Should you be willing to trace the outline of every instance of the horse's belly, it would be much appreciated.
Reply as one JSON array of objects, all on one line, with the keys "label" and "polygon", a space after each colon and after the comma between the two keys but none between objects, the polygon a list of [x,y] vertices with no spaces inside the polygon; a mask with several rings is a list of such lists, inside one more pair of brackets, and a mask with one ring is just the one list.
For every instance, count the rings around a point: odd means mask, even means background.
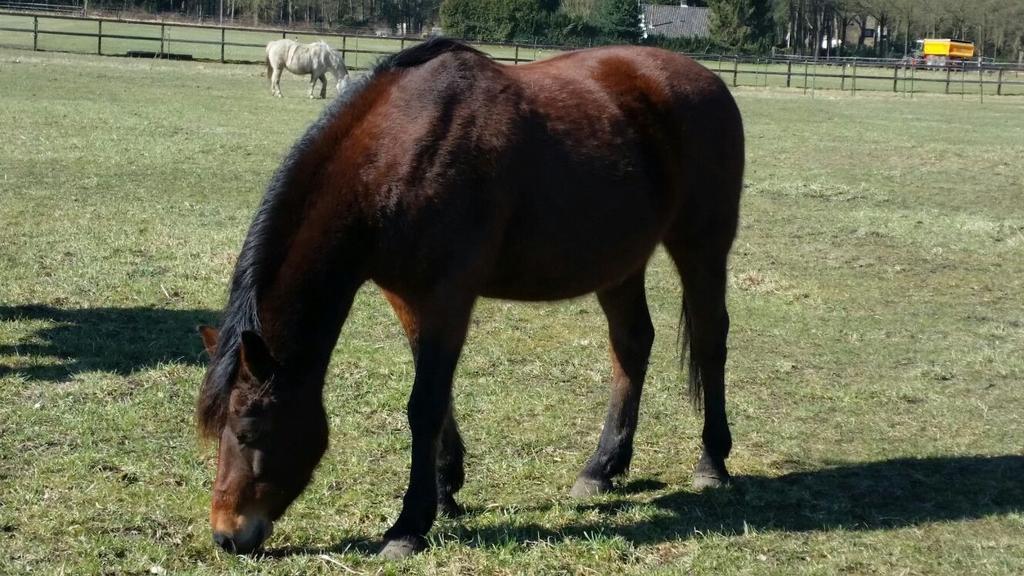
[{"label": "horse's belly", "polygon": [[643,267],[660,240],[667,223],[669,215],[656,211],[649,198],[641,192],[616,194],[607,190],[591,190],[586,194],[571,194],[561,202],[551,202],[529,207],[512,218],[505,233],[503,242],[482,292],[483,296],[519,300],[553,300],[577,297],[616,284]]}]

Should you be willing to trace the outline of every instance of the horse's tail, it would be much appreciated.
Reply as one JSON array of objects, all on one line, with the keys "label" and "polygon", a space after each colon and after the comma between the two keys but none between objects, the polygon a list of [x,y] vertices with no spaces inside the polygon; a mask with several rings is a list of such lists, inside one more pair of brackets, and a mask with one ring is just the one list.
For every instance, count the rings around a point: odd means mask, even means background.
[{"label": "horse's tail", "polygon": [[268,79],[272,77],[273,70],[270,61],[269,53],[269,49],[265,51],[265,58],[266,76]]},{"label": "horse's tail", "polygon": [[696,410],[701,410],[703,395],[703,385],[700,366],[698,362],[692,336],[692,317],[688,305],[687,299],[684,293],[679,324],[679,338],[681,345],[680,363],[688,360],[688,394],[690,401]]}]

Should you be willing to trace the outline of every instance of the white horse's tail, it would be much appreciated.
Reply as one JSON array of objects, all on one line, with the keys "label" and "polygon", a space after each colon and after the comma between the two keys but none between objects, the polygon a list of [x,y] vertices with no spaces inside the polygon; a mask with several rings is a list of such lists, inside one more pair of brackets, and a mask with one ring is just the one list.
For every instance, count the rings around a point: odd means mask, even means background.
[{"label": "white horse's tail", "polygon": [[265,56],[266,76],[268,79],[272,77],[273,70],[272,66],[270,62],[269,47],[265,51]]}]

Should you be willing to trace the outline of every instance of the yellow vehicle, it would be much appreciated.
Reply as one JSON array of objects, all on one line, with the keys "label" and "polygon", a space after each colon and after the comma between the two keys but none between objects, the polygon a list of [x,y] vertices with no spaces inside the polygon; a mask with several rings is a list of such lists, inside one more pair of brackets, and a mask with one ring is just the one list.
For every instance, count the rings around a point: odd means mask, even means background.
[{"label": "yellow vehicle", "polygon": [[961,61],[968,60],[974,57],[974,44],[970,42],[947,39],[926,39],[916,41],[920,46],[919,51],[920,55],[924,57],[926,64],[942,66],[951,61]]}]

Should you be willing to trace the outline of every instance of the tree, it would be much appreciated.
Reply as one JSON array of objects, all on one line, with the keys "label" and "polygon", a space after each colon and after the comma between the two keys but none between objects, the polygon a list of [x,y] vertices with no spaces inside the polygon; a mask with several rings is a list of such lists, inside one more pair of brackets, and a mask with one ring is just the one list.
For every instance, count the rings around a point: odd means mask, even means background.
[{"label": "tree", "polygon": [[598,0],[594,9],[594,21],[598,28],[606,35],[617,40],[629,42],[635,42],[639,40],[641,34],[640,23],[641,11],[639,2],[635,0]]},{"label": "tree", "polygon": [[440,20],[446,34],[457,37],[505,41],[517,39],[532,39],[546,32],[545,28],[555,4],[549,0],[443,0],[440,9]]},{"label": "tree", "polygon": [[772,15],[772,8],[770,0],[709,0],[710,13],[710,31],[713,41],[736,50],[766,50],[773,44],[774,26]]}]

